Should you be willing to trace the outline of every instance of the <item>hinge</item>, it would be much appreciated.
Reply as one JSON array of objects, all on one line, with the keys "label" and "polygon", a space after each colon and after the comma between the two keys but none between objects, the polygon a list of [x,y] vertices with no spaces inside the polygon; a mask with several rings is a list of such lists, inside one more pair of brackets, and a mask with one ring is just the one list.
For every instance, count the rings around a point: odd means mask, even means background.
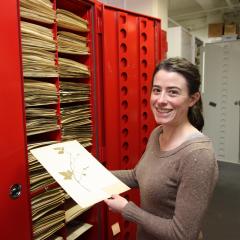
[{"label": "hinge", "polygon": [[102,18],[101,14],[98,14],[97,19],[97,33],[102,33],[102,27],[103,23],[102,22]]}]

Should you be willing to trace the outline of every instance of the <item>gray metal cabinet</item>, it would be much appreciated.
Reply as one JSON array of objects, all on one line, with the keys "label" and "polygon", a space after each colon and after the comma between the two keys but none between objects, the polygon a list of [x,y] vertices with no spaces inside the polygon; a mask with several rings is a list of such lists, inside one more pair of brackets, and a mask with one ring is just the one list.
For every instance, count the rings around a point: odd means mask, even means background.
[{"label": "gray metal cabinet", "polygon": [[204,110],[205,124],[203,132],[212,139],[218,160],[237,163],[240,162],[239,151],[239,145],[240,129],[239,122],[240,108],[239,104],[240,100],[240,41],[233,41],[229,42],[214,43],[206,44],[201,53],[202,76],[203,82],[202,86],[203,94],[203,106]]}]

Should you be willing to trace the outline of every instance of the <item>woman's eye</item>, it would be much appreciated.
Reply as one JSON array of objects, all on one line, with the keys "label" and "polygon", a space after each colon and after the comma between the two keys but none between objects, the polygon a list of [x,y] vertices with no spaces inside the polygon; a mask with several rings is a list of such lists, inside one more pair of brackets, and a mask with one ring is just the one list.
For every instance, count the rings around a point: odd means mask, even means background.
[{"label": "woman's eye", "polygon": [[161,92],[160,89],[156,88],[154,88],[153,87],[152,92],[156,94]]},{"label": "woman's eye", "polygon": [[175,90],[170,90],[169,93],[170,95],[175,96],[179,94],[179,92]]}]

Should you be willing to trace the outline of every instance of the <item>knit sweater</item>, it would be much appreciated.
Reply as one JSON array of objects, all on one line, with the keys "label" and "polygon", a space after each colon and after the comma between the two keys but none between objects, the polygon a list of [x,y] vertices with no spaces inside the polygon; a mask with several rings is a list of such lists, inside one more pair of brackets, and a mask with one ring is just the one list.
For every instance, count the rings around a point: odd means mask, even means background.
[{"label": "knit sweater", "polygon": [[150,137],[144,154],[139,162],[134,169],[114,171],[114,175],[116,176],[130,187],[140,187],[141,208],[129,201],[122,211],[123,217],[127,220],[138,224],[137,235],[137,240],[196,240],[200,231],[201,225],[218,177],[218,168],[211,142],[209,138],[203,135],[189,139],[175,149],[168,151],[161,151],[159,144],[160,127],[158,127],[152,133]]}]

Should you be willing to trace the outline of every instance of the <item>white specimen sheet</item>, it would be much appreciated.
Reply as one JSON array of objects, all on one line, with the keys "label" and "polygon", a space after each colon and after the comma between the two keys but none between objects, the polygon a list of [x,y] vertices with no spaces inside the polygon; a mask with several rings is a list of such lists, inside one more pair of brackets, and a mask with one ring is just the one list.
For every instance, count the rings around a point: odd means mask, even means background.
[{"label": "white specimen sheet", "polygon": [[128,190],[130,188],[127,186],[117,178],[96,159],[77,141],[66,141],[68,142],[59,143],[33,149],[31,152],[34,156],[43,166],[49,173],[70,196],[74,200],[83,208],[85,208],[110,197],[113,194],[119,194]]}]

